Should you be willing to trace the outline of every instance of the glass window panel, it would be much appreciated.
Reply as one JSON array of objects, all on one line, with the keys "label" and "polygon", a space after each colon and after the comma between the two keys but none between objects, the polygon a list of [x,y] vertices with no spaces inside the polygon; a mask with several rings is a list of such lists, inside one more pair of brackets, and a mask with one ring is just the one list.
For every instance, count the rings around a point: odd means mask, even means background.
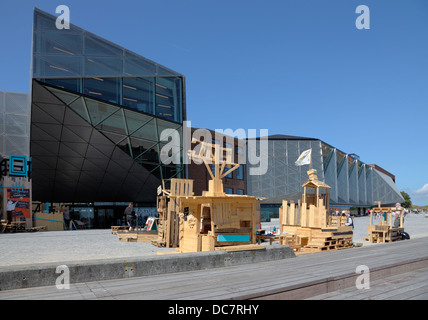
[{"label": "glass window panel", "polygon": [[159,136],[160,137],[162,132],[167,129],[172,129],[177,130],[178,133],[180,137],[180,140],[175,140],[173,141],[170,136],[168,141],[177,146],[180,146],[181,148],[182,140],[182,129],[181,125],[175,124],[171,122],[162,120],[161,119],[157,119],[157,124]]},{"label": "glass window panel", "polygon": [[85,98],[86,105],[93,125],[96,125],[120,109],[119,107],[114,106],[94,100],[87,98]]},{"label": "glass window panel", "polygon": [[67,89],[71,91],[78,92],[80,93],[82,91],[81,84],[81,80],[79,79],[41,79],[41,81],[45,82],[45,83],[53,85],[60,88]]},{"label": "glass window panel", "polygon": [[85,55],[89,55],[103,57],[111,57],[113,56],[123,58],[123,49],[93,35],[87,34],[85,36]]},{"label": "glass window panel", "polygon": [[117,143],[117,146],[123,151],[127,154],[133,157],[133,154],[131,149],[130,144],[129,138],[127,138],[123,139],[123,135],[121,141]]},{"label": "glass window panel", "polygon": [[130,137],[130,143],[134,159],[135,158],[140,158],[141,160],[146,159],[148,160],[143,161],[156,161],[157,163],[157,158],[151,158],[151,160],[149,160],[151,156],[143,157],[145,153],[149,151],[149,150],[153,150],[157,153],[157,142],[150,141],[141,139],[137,139],[132,137]]},{"label": "glass window panel", "polygon": [[60,90],[52,88],[47,87],[47,89],[51,92],[63,102],[68,105],[69,104],[79,98],[79,95],[70,93]]},{"label": "glass window panel", "polygon": [[154,78],[123,78],[123,105],[130,108],[147,113],[154,114]]},{"label": "glass window panel", "polygon": [[49,56],[43,55],[43,56],[35,54],[34,56],[33,71],[33,78],[48,78],[52,77],[61,78],[76,78],[81,76],[82,72],[82,57],[78,56],[55,56],[51,55]]},{"label": "glass window panel", "polygon": [[157,75],[160,76],[177,76],[180,75],[176,72],[158,64],[157,65]]},{"label": "glass window panel", "polygon": [[344,163],[346,155],[342,152],[338,150],[336,151],[337,167],[337,173],[339,174]]},{"label": "glass window panel", "polygon": [[114,78],[113,79],[107,78],[100,78],[96,77],[94,78],[90,78],[84,79],[84,94],[91,96],[113,103],[120,104],[120,79]]},{"label": "glass window panel", "polygon": [[[119,144],[117,143],[121,142],[126,139],[126,136],[110,132],[106,131],[104,131],[100,130],[100,132],[113,142],[115,144]],[[128,149],[125,145],[125,149],[121,149],[127,152],[129,155],[129,147]],[[122,143],[122,147],[124,144],[125,143]]]},{"label": "glass window panel", "polygon": [[163,179],[180,178],[182,178],[181,177],[183,170],[183,166],[179,165],[175,165],[177,166],[161,166],[161,168],[163,175]]},{"label": "glass window panel", "polygon": [[156,76],[156,64],[144,58],[126,50],[125,49],[124,75],[132,77],[139,76]]},{"label": "glass window panel", "polygon": [[240,180],[243,180],[244,178],[244,169],[242,165],[240,165],[236,170],[236,178]]},{"label": "glass window panel", "polygon": [[85,66],[84,77],[122,77],[122,67],[123,63],[120,58],[112,57],[85,57]]},{"label": "glass window panel", "polygon": [[348,174],[351,175],[352,171],[354,168],[354,159],[352,157],[348,156],[347,158],[348,164]]},{"label": "glass window panel", "polygon": [[93,227],[94,221],[94,208],[75,207],[71,209],[72,213],[72,214],[75,221],[79,221],[79,225],[81,223],[84,229],[90,229]]},{"label": "glass window panel", "polygon": [[85,101],[83,97],[81,97],[69,105],[71,109],[77,113],[85,120],[90,123],[91,122],[89,116],[89,114],[86,107]]},{"label": "glass window panel", "polygon": [[[233,179],[233,171],[231,172],[227,175],[226,174],[225,178],[232,179]],[[226,173],[229,169],[230,171],[230,167],[227,165],[226,165],[223,171],[223,173]]]},{"label": "glass window panel", "polygon": [[133,133],[132,134],[131,136],[135,138],[153,141],[158,143],[158,137],[156,125],[156,121],[157,120],[153,119],[152,120],[148,122],[142,127]]},{"label": "glass window panel", "polygon": [[224,188],[224,192],[227,194],[233,194],[233,188]]},{"label": "glass window panel", "polygon": [[113,114],[104,120],[98,125],[95,128],[101,131],[106,131],[122,135],[128,135],[126,124],[123,113],[123,109],[120,109],[119,111]]},{"label": "glass window panel", "polygon": [[154,118],[148,115],[147,115],[132,111],[128,110],[124,110],[126,120],[129,134],[131,134],[131,135],[137,130],[150,121]]},{"label": "glass window panel", "polygon": [[179,121],[179,117],[177,115],[178,99],[176,91],[174,79],[166,78],[156,78],[156,115],[163,118],[174,121]]},{"label": "glass window panel", "polygon": [[244,190],[242,189],[237,189],[236,192],[237,195],[244,195]]},{"label": "glass window panel", "polygon": [[38,31],[45,30],[54,30],[52,31],[58,30],[56,27],[55,23],[55,19],[43,13],[38,10],[35,10],[34,15],[34,29]]},{"label": "glass window panel", "polygon": [[66,32],[58,32],[58,30],[54,32],[39,32],[35,33],[34,44],[34,52],[43,54],[60,55],[81,55],[83,52],[83,36],[79,34],[75,34]]}]

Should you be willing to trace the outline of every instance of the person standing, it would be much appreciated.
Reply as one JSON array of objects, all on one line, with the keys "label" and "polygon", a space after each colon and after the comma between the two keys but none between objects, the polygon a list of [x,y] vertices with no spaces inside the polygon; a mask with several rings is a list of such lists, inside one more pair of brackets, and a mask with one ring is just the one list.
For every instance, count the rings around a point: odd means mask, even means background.
[{"label": "person standing", "polygon": [[65,227],[66,231],[67,230],[71,229],[69,228],[70,222],[70,213],[69,208],[67,205],[64,209],[64,213],[63,215]]},{"label": "person standing", "polygon": [[352,216],[351,216],[349,211],[346,211],[345,214],[347,218],[345,225],[346,226],[352,226],[353,230],[354,228],[354,224]]},{"label": "person standing", "polygon": [[129,227],[129,231],[132,231],[133,229],[133,203],[131,202],[125,210],[124,213],[125,218],[127,223]]},{"label": "person standing", "polygon": [[400,203],[396,203],[395,206],[397,210],[394,214],[395,215],[395,219],[393,225],[396,228],[400,227],[400,223],[401,215],[403,216],[402,218],[402,220],[404,226],[404,219],[408,212],[406,209],[402,208]]}]

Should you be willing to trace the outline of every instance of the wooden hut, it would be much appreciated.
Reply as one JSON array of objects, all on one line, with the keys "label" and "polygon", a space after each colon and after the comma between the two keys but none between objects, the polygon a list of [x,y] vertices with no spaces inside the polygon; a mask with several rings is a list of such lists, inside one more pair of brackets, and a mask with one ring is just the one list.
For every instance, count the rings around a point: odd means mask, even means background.
[{"label": "wooden hut", "polygon": [[[226,195],[223,188],[222,178],[237,169],[239,165],[230,161],[231,149],[222,147],[194,139],[193,143],[199,143],[199,152],[192,150],[188,152],[191,159],[202,161],[206,167],[212,178],[209,182],[208,190],[203,192],[202,196],[193,196],[191,189],[191,180],[176,179],[175,186],[182,182],[188,187],[183,187],[185,194],[165,191],[165,195],[158,197],[158,210],[160,214],[159,222],[165,221],[165,226],[159,236],[167,246],[178,246],[180,252],[193,252],[219,250],[241,250],[260,249],[265,247],[256,244],[256,228],[260,223],[260,198],[243,195]],[[160,219],[167,214],[167,219]]]},{"label": "wooden hut", "polygon": [[[401,233],[404,232],[403,224],[404,214],[404,210],[401,206],[391,207],[381,207],[381,203],[382,202],[378,201],[378,207],[374,208],[370,210],[370,223],[368,228],[369,237],[364,239],[372,243],[377,243],[397,241],[397,240],[401,239]],[[399,215],[399,225],[394,225],[395,217],[393,216]],[[377,224],[374,221],[374,215],[380,215],[380,219]]]}]

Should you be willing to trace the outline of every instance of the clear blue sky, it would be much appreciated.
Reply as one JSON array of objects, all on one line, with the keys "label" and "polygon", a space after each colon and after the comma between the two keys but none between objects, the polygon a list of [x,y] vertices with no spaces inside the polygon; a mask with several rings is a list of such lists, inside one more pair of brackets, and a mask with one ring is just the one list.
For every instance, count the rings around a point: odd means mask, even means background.
[{"label": "clear blue sky", "polygon": [[[396,175],[397,186],[411,195],[414,204],[428,206],[428,0],[250,0],[141,0],[103,1],[97,0],[53,1],[5,0],[0,2],[0,90],[22,92],[29,92],[32,11],[35,6],[54,15],[56,6],[63,4],[70,7],[72,23],[181,73],[186,76],[188,118],[194,127],[204,127],[212,129],[268,129],[270,134],[284,134],[318,138],[348,153],[357,153],[366,164],[375,163]],[[357,6],[363,4],[370,8],[370,30],[358,30],[355,25]],[[425,193],[421,189],[427,184]]]}]

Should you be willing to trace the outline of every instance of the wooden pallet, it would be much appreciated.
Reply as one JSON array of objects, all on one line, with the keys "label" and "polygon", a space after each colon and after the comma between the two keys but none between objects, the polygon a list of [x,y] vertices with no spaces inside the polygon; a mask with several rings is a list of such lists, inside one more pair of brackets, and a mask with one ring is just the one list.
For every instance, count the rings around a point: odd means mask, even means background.
[{"label": "wooden pallet", "polygon": [[4,219],[3,218],[0,222],[0,231],[2,234],[5,230],[8,224],[8,221]]},{"label": "wooden pallet", "polygon": [[308,251],[325,251],[341,249],[350,248],[354,247],[352,240],[352,235],[347,237],[338,238],[338,235],[333,233],[334,234],[326,233],[332,236],[320,237],[322,236],[316,236],[312,237],[310,241],[303,248],[303,250]]},{"label": "wooden pallet", "polygon": [[131,232],[127,231],[123,232],[124,231],[118,231],[117,234],[119,241],[126,242],[151,242],[156,239],[157,239],[158,235],[157,236],[157,231],[139,231]]}]

